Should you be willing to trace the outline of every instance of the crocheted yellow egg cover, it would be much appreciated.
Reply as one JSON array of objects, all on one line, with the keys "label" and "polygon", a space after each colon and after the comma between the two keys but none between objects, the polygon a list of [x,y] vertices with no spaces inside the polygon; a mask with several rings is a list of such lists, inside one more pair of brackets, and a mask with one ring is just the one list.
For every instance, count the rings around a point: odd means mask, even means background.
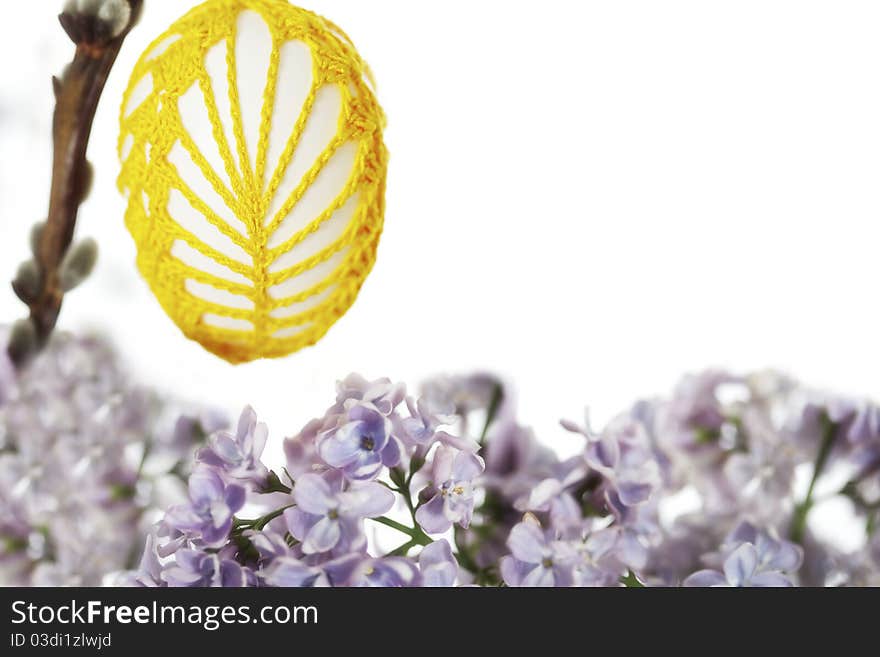
[{"label": "crocheted yellow egg cover", "polygon": [[[383,222],[387,153],[381,137],[385,119],[372,90],[372,75],[345,34],[329,21],[281,0],[212,0],[190,11],[150,46],[135,67],[123,102],[119,148],[122,166],[118,187],[129,197],[125,221],[138,249],[138,267],[166,312],[189,338],[231,363],[284,356],[318,341],[353,303],[374,262]],[[294,77],[309,81],[299,93],[291,81]],[[237,38],[247,30],[248,40]]]}]

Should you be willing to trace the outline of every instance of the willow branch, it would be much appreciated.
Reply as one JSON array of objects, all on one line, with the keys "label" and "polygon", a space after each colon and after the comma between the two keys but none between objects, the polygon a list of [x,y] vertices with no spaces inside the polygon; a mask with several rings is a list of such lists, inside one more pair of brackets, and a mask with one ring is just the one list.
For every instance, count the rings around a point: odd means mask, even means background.
[{"label": "willow branch", "polygon": [[19,367],[33,354],[46,345],[56,325],[66,291],[71,286],[64,281],[63,265],[72,244],[80,205],[86,197],[91,181],[91,168],[86,158],[86,152],[97,107],[108,77],[123,43],[136,21],[144,0],[127,0],[128,10],[117,0],[106,0],[102,5],[114,5],[97,12],[103,3],[78,3],[90,5],[87,10],[77,11],[77,2],[69,2],[66,9],[59,17],[60,24],[76,46],[74,58],[60,78],[53,78],[56,105],[53,120],[53,164],[48,216],[45,224],[36,235],[33,246],[34,251],[35,277],[30,286],[18,279],[12,286],[29,308],[30,326],[26,329],[33,332],[30,350],[10,340],[9,355]]}]

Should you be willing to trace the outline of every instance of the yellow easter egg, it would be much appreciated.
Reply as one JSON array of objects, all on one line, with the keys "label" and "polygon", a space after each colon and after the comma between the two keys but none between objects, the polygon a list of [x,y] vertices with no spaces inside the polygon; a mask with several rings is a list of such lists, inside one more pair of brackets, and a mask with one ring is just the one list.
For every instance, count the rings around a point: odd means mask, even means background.
[{"label": "yellow easter egg", "polygon": [[126,224],[136,244],[138,267],[165,311],[185,334],[215,354],[233,363],[284,356],[317,342],[351,306],[374,263],[383,223],[387,154],[382,137],[384,118],[373,91],[370,72],[345,34],[329,21],[281,0],[210,0],[179,19],[147,49],[136,65],[123,101],[119,150],[122,167],[118,186],[127,196]]}]

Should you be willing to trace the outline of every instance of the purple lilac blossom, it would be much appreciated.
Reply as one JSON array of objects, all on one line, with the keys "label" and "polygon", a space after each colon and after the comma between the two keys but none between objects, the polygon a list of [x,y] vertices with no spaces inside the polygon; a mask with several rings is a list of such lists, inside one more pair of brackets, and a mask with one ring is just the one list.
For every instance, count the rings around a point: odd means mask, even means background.
[{"label": "purple lilac blossom", "polygon": [[421,399],[416,401],[411,398],[407,398],[406,403],[410,417],[405,418],[401,421],[402,433],[415,443],[422,446],[430,445],[434,440],[439,428],[453,424],[455,419],[451,405],[441,408],[435,408],[436,404],[432,404],[428,399]]},{"label": "purple lilac blossom", "polygon": [[245,489],[235,484],[226,484],[216,472],[206,467],[200,467],[189,478],[189,503],[170,508],[165,518],[165,522],[169,527],[183,533],[190,539],[196,539],[207,548],[216,548],[226,544],[235,514],[244,506],[246,494]]},{"label": "purple lilac blossom", "polygon": [[752,523],[744,521],[738,524],[726,537],[721,549],[721,554],[729,554],[742,545],[748,543],[755,547],[758,560],[757,566],[762,569],[795,573],[803,562],[803,549],[798,545],[775,537],[767,531],[756,528]]},{"label": "purple lilac blossom", "polygon": [[432,543],[424,548],[420,554],[418,563],[420,568],[423,586],[434,588],[449,588],[455,586],[459,576],[459,566],[453,554],[451,546],[444,538]]},{"label": "purple lilac blossom", "polygon": [[686,376],[679,384],[669,402],[665,404],[663,413],[664,431],[669,441],[684,448],[697,450],[712,447],[717,444],[718,439],[728,419],[724,406],[719,397],[719,392],[722,387],[730,385],[742,385],[742,379],[720,370],[710,370],[696,375]]},{"label": "purple lilac blossom", "polygon": [[361,402],[370,404],[386,417],[391,415],[400,403],[404,400],[406,393],[405,385],[398,383],[392,383],[390,379],[381,379],[371,382],[359,375],[353,374],[337,384],[337,400],[335,405],[329,413],[342,414],[352,405]]},{"label": "purple lilac blossom", "polygon": [[317,474],[305,474],[297,480],[292,496],[296,506],[285,511],[285,517],[290,534],[302,543],[302,549],[305,554],[319,554],[336,550],[345,552],[354,550],[363,536],[363,519],[379,517],[391,509],[395,500],[391,491],[379,484],[371,482],[361,484],[342,490],[338,483],[334,486]]},{"label": "purple lilac blossom", "polygon": [[599,434],[593,433],[587,416],[586,426],[582,428],[570,422],[563,422],[563,427],[570,431],[583,435],[586,439],[584,462],[589,469],[603,478],[605,482],[600,490],[606,494],[610,508],[635,507],[647,502],[661,484],[660,470],[647,434],[642,424],[625,415],[615,419],[607,429]]},{"label": "purple lilac blossom", "polygon": [[847,428],[846,436],[851,443],[862,444],[870,442],[876,443],[880,437],[880,406],[869,402],[865,402],[859,405]]},{"label": "purple lilac blossom", "polygon": [[248,569],[242,566],[229,556],[224,557],[220,554],[210,554],[199,550],[183,549],[174,554],[174,565],[165,569],[162,574],[162,579],[171,587],[208,588],[241,588],[256,585],[256,576]]},{"label": "purple lilac blossom", "polygon": [[320,458],[317,448],[318,436],[324,429],[326,418],[312,420],[298,434],[284,440],[284,451],[286,459],[286,470],[294,477],[311,472],[323,472],[329,468]]},{"label": "purple lilac blossom", "polygon": [[442,444],[435,452],[431,470],[432,483],[427,494],[428,501],[417,510],[416,519],[424,530],[430,534],[441,534],[456,524],[466,529],[470,524],[475,503],[473,485],[474,480],[481,475],[485,468],[484,461],[478,456],[468,451],[457,451]]},{"label": "purple lilac blossom", "polygon": [[377,478],[383,467],[392,467],[398,465],[401,456],[398,442],[391,434],[392,422],[371,403],[359,402],[350,408],[340,420],[338,425],[321,435],[318,440],[318,453],[327,464],[342,471],[349,480],[356,481],[368,481]]},{"label": "purple lilac blossom", "polygon": [[293,557],[283,557],[273,560],[265,569],[262,574],[263,581],[270,586],[285,588],[311,588],[344,587],[350,580],[354,572],[362,562],[363,556],[355,553],[315,565],[311,565]]},{"label": "purple lilac blossom", "polygon": [[775,538],[765,531],[760,531],[748,522],[742,522],[727,537],[719,553],[705,556],[706,561],[721,563],[721,570],[701,570],[684,580],[684,587],[789,587],[794,585],[791,577],[800,567],[803,562],[803,549],[795,544]]},{"label": "purple lilac blossom", "polygon": [[227,480],[255,486],[259,489],[265,486],[268,470],[260,460],[268,437],[268,430],[265,424],[258,423],[256,413],[249,406],[241,415],[236,434],[221,430],[211,435],[207,446],[197,452],[196,460],[213,468]]},{"label": "purple lilac blossom", "polygon": [[4,350],[0,350],[0,506],[5,510],[0,525],[0,585],[95,586],[112,581],[116,574],[131,568],[155,517],[170,505],[183,501],[192,453],[206,432],[227,426],[216,412],[181,404],[132,380],[112,347],[103,338],[55,332],[46,349],[17,374],[11,368]]},{"label": "purple lilac blossom", "polygon": [[780,572],[769,571],[765,572],[759,568],[759,559],[756,547],[746,542],[738,548],[723,563],[723,572],[711,570],[704,570],[693,574],[685,580],[684,587],[793,587],[792,581]]},{"label": "purple lilac blossom", "polygon": [[[493,397],[499,389],[503,391],[503,405],[510,401],[510,393],[498,378],[489,374],[477,374],[469,376],[442,376],[427,380],[421,385],[422,398],[434,408],[452,409],[453,413],[462,418],[475,411],[487,410],[492,402]],[[503,417],[506,414],[502,411],[499,415]]]},{"label": "purple lilac blossom", "polygon": [[409,559],[398,557],[386,557],[378,559],[366,559],[360,562],[353,570],[345,586],[360,588],[407,588],[421,585],[419,568]]},{"label": "purple lilac blossom", "polygon": [[[876,539],[850,554],[822,542],[808,530],[800,546],[779,536],[789,536],[796,511],[808,508],[795,471],[812,468],[830,419],[835,444],[818,476],[842,470],[852,478],[843,491],[869,529],[880,490],[875,413],[869,404],[825,397],[800,388],[782,376],[739,377],[716,371],[688,378],[671,397],[641,402],[597,431],[565,421],[563,427],[584,437],[579,454],[562,460],[516,419],[508,386],[496,420],[483,432],[481,423],[500,388],[492,378],[447,377],[430,382],[422,399],[406,399],[403,385],[352,376],[339,384],[335,405],[285,444],[285,485],[248,499],[259,509],[247,514],[256,520],[232,522],[232,501],[220,487],[201,482],[191,503],[166,514],[140,572],[127,580],[140,585],[382,586],[602,586],[729,586],[864,585],[878,580]],[[221,448],[221,436],[212,436],[200,454],[196,478],[206,469],[225,487],[248,485],[250,472],[268,473],[246,427]],[[108,470],[102,480],[125,486],[127,473]],[[204,542],[204,533],[218,538],[211,548]],[[451,539],[430,540],[448,531]]]},{"label": "purple lilac blossom", "polygon": [[506,584],[512,587],[571,587],[575,581],[574,571],[578,561],[578,554],[569,542],[555,540],[535,522],[527,520],[513,527],[508,540],[511,555],[502,559],[500,564],[502,575]]},{"label": "purple lilac blossom", "polygon": [[531,429],[522,426],[514,420],[510,419],[499,423],[491,433],[491,437],[485,450],[486,468],[486,486],[495,490],[505,498],[513,500],[529,493],[538,482],[554,477],[558,464],[558,460],[553,451],[539,443]]}]

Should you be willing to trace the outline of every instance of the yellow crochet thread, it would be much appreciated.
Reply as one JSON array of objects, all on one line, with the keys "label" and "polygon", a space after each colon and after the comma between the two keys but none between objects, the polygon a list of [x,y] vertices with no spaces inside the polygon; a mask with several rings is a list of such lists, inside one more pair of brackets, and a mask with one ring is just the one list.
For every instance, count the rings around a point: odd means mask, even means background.
[{"label": "yellow crochet thread", "polygon": [[[121,112],[119,189],[129,196],[125,222],[138,248],[138,267],[166,312],[187,336],[232,363],[284,356],[317,342],[351,306],[374,263],[383,223],[387,154],[382,137],[384,117],[371,87],[372,76],[345,33],[327,20],[282,0],[211,0],[186,14],[148,48],[134,69]],[[239,93],[249,80],[239,79],[239,68],[251,66],[259,54],[242,50],[236,36],[244,21],[267,34],[262,98]],[[291,62],[306,61],[310,53],[312,83],[301,103],[283,103]],[[339,111],[335,134],[316,137],[327,111]],[[245,110],[256,105],[256,121],[248,123]],[[333,180],[342,175],[345,182],[336,189]]]}]

